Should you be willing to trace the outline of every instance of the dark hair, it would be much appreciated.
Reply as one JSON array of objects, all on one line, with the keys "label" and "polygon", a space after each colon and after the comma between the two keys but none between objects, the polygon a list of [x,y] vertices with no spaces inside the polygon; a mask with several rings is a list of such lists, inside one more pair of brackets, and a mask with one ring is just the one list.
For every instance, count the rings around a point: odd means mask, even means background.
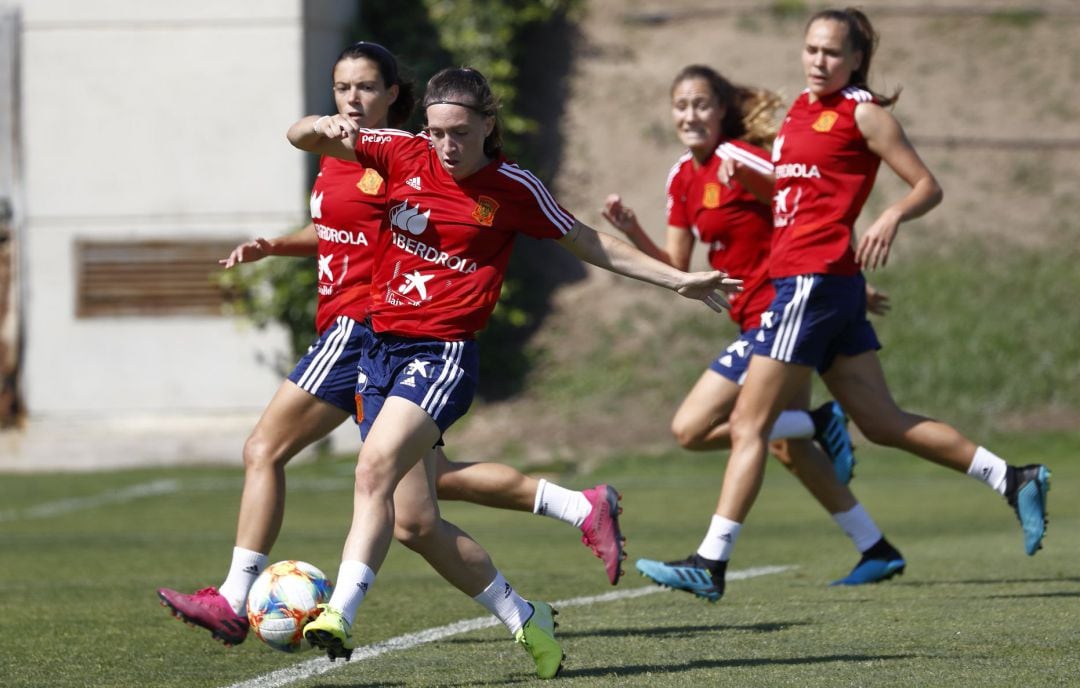
[{"label": "dark hair", "polygon": [[377,64],[385,88],[397,85],[398,89],[398,96],[390,106],[388,114],[388,122],[393,127],[398,127],[406,123],[416,106],[413,83],[402,78],[397,59],[389,50],[377,43],[359,41],[345,48],[334,62],[335,67],[345,59],[367,59]]},{"label": "dark hair", "polygon": [[868,18],[861,10],[851,7],[842,9],[828,9],[820,11],[811,16],[806,26],[806,31],[816,21],[822,19],[839,22],[848,26],[847,40],[853,52],[862,52],[862,60],[859,68],[852,73],[848,85],[856,86],[870,92],[883,106],[893,105],[898,99],[901,89],[897,88],[891,95],[886,96],[873,91],[868,84],[872,58],[876,50],[879,37]]},{"label": "dark hair", "polygon": [[741,139],[765,148],[769,148],[777,132],[775,113],[784,104],[779,95],[767,90],[735,85],[712,68],[704,65],[696,64],[684,67],[674,78],[671,88],[672,93],[679,84],[689,79],[702,79],[708,83],[714,96],[725,112],[720,124],[722,139]]},{"label": "dark hair", "polygon": [[499,103],[483,74],[475,69],[467,67],[446,68],[438,72],[428,81],[423,101],[425,111],[432,104],[453,104],[467,108],[483,116],[494,118],[494,125],[491,132],[484,140],[484,154],[492,158],[502,150],[502,142],[501,129],[498,117]]}]

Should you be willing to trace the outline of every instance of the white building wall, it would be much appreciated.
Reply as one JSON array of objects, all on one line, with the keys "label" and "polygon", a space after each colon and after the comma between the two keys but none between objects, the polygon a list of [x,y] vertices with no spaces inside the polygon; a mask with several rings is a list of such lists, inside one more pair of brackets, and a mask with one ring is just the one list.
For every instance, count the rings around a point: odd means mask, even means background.
[{"label": "white building wall", "polygon": [[[179,3],[157,0],[23,0],[22,11],[22,126],[25,224],[21,232],[25,341],[22,386],[30,423],[23,433],[0,433],[0,469],[39,460],[72,463],[59,457],[75,450],[51,429],[76,435],[104,427],[109,436],[130,428],[149,437],[161,434],[160,448],[147,447],[145,461],[238,458],[243,438],[281,380],[258,359],[286,347],[283,331],[258,331],[242,321],[223,317],[75,318],[74,245],[76,239],[136,239],[227,238],[282,234],[305,223],[307,177],[304,154],[291,149],[284,136],[287,126],[310,107],[308,92],[329,94],[329,68],[358,4],[348,0],[189,0]],[[304,55],[330,52],[321,90],[304,83],[305,70],[316,69]],[[104,461],[108,450],[93,450],[73,463]],[[185,435],[205,427],[203,446]],[[41,427],[54,446],[43,446]]]}]

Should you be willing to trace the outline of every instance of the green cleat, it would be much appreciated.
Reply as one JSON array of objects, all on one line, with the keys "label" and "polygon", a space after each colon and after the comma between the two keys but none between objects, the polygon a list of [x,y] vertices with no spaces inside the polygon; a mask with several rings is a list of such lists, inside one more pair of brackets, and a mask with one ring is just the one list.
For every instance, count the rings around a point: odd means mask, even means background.
[{"label": "green cleat", "polygon": [[351,636],[349,627],[341,613],[325,604],[319,604],[318,607],[321,611],[318,617],[304,626],[303,633],[306,640],[315,648],[326,651],[328,658],[332,661],[339,657],[344,657],[346,661],[350,660],[355,643]]},{"label": "green cleat", "polygon": [[562,669],[563,651],[554,636],[555,621],[553,617],[558,613],[549,604],[542,602],[529,602],[535,612],[515,635],[515,641],[525,647],[535,661],[538,678],[549,679],[556,677]]}]

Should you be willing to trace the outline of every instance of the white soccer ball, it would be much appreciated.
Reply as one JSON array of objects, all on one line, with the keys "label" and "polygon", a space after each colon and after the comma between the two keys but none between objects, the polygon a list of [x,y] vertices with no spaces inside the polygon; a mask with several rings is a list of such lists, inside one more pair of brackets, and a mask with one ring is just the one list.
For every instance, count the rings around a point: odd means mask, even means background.
[{"label": "white soccer ball", "polygon": [[261,640],[272,648],[284,652],[297,652],[311,647],[303,637],[303,626],[318,616],[317,605],[327,603],[334,585],[317,567],[302,561],[288,560],[274,563],[262,572],[251,588],[247,600],[247,614],[251,631]]}]

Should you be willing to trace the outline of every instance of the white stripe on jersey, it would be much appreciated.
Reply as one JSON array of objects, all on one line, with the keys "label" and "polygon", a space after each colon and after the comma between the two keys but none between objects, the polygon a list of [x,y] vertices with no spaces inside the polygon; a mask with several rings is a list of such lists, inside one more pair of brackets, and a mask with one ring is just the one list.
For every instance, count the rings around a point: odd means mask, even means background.
[{"label": "white stripe on jersey", "polygon": [[684,163],[692,159],[692,154],[688,151],[680,157],[672,167],[669,172],[665,184],[666,206],[665,212],[669,218],[675,204],[675,200],[672,195],[670,186]]},{"label": "white stripe on jersey", "polygon": [[688,151],[681,156],[670,169],[665,182],[665,191],[670,197],[670,190],[671,184],[684,163],[692,159],[692,154]]},{"label": "white stripe on jersey", "polygon": [[391,128],[371,129],[365,128],[361,128],[358,133],[363,134],[386,135],[412,138],[416,136],[412,133],[407,131]]},{"label": "white stripe on jersey", "polygon": [[573,227],[574,222],[572,216],[561,209],[545,187],[533,174],[514,165],[503,163],[499,169],[499,173],[524,185],[532,194],[545,214],[554,226],[564,235]]},{"label": "white stripe on jersey", "polygon": [[453,391],[462,378],[464,373],[459,364],[464,347],[463,343],[459,341],[444,342],[443,359],[444,363],[438,379],[429,387],[421,404],[421,408],[434,418],[437,418],[445,406]]},{"label": "white stripe on jersey", "polygon": [[348,344],[355,321],[347,316],[338,316],[333,330],[323,342],[320,350],[312,360],[309,366],[297,383],[300,388],[313,394],[318,390],[338,360]]},{"label": "white stripe on jersey", "polygon": [[751,152],[737,146],[729,142],[723,142],[717,149],[717,154],[723,158],[730,158],[761,174],[769,175],[773,174],[774,170],[772,163],[765,159]]},{"label": "white stripe on jersey", "polygon": [[873,100],[873,94],[863,88],[851,85],[844,88],[842,92],[845,98],[855,100],[858,102],[869,102]]},{"label": "white stripe on jersey", "polygon": [[790,362],[793,350],[800,331],[803,317],[809,296],[815,284],[814,276],[801,275],[796,277],[796,287],[792,300],[785,306],[773,345],[769,356],[777,361]]}]

